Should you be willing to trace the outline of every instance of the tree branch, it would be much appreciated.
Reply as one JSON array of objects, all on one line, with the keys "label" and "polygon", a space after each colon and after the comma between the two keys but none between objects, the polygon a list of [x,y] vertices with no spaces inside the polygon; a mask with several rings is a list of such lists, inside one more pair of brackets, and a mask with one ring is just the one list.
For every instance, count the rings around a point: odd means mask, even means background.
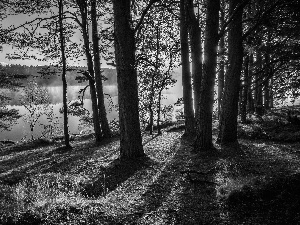
[{"label": "tree branch", "polygon": [[136,33],[140,28],[146,15],[154,3],[155,4],[157,2],[162,1],[160,0],[150,0],[149,4],[147,6],[142,13],[141,17],[139,21],[134,29],[134,33]]}]

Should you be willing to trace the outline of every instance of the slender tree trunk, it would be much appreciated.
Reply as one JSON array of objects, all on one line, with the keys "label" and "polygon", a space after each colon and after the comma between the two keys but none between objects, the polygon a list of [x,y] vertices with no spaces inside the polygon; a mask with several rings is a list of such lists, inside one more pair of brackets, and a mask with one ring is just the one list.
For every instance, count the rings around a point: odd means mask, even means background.
[{"label": "slender tree trunk", "polygon": [[[263,114],[263,100],[262,91],[262,87],[259,77],[260,76],[262,75],[259,73],[257,73],[255,77],[256,81],[255,92],[255,111],[257,115],[262,116]],[[262,67],[262,56],[260,51],[257,51],[257,60],[256,58],[257,70],[255,71],[260,71]]]},{"label": "slender tree trunk", "polygon": [[185,6],[184,0],[180,0],[180,31],[181,49],[182,71],[182,75],[183,97],[184,108],[185,124],[185,135],[190,136],[190,135],[194,135],[195,130],[194,117],[193,107],[192,94],[191,80],[190,71],[189,56],[188,35],[187,12],[187,10]]},{"label": "slender tree trunk", "polygon": [[[270,80],[270,87],[269,85],[270,89],[270,94],[269,92],[270,96],[270,108],[273,108],[274,106],[273,90],[272,88],[273,84],[273,75]],[[270,72],[272,73],[272,68]]]},{"label": "slender tree trunk", "polygon": [[189,30],[191,47],[192,69],[193,84],[194,94],[194,110],[195,114],[197,113],[197,109],[200,97],[200,92],[202,76],[202,56],[201,35],[201,30],[199,26],[199,22],[195,15],[193,3],[193,0],[187,0],[186,3],[187,8],[188,12],[188,18]]},{"label": "slender tree trunk", "polygon": [[59,11],[59,24],[60,30],[59,28],[60,40],[61,49],[62,67],[62,73],[63,93],[63,106],[64,130],[65,144],[66,148],[70,148],[71,147],[70,145],[68,123],[68,114],[67,95],[67,90],[66,71],[66,65],[65,46],[65,41],[63,31],[63,4],[62,0],[60,0],[58,1]]},{"label": "slender tree trunk", "polygon": [[137,72],[135,66],[135,40],[134,31],[132,27],[130,13],[130,0],[113,0],[114,20],[115,50],[115,54],[117,70],[118,88],[119,113],[120,133],[120,159],[133,158],[140,157],[145,155],[143,150],[139,119],[138,104],[138,95]]},{"label": "slender tree trunk", "polygon": [[151,136],[153,133],[153,128],[154,118],[152,106],[153,106],[153,102],[151,101],[150,100],[149,107],[149,130],[150,128],[149,132]]},{"label": "slender tree trunk", "polygon": [[242,96],[241,113],[241,121],[242,123],[246,123],[246,122],[247,116],[246,118],[247,112],[247,107],[248,97],[248,93],[249,87],[248,89],[249,83],[249,55],[247,55],[245,56],[244,65],[244,79],[242,91]]},{"label": "slender tree trunk", "polygon": [[99,116],[98,109],[97,97],[95,83],[94,70],[93,61],[89,45],[88,25],[87,16],[87,4],[85,0],[76,0],[80,10],[82,21],[82,31],[84,43],[85,53],[87,60],[88,73],[90,74],[86,76],[89,78],[90,92],[91,96],[93,117],[93,122],[96,140],[96,142],[100,142],[102,136],[101,132]]},{"label": "slender tree trunk", "polygon": [[267,80],[264,83],[264,108],[267,110],[271,109],[270,108],[270,94],[269,87],[270,89],[269,84],[269,78],[268,78],[270,74],[269,64],[270,58],[269,60],[269,55],[267,52],[265,55],[265,65],[267,66],[266,73]]},{"label": "slender tree trunk", "polygon": [[91,0],[91,9],[92,31],[93,47],[94,59],[94,66],[95,76],[96,86],[98,101],[98,109],[102,132],[103,137],[107,138],[111,137],[111,132],[109,126],[104,100],[103,85],[102,83],[101,70],[100,56],[99,43],[98,33],[97,22],[96,1],[97,0]]},{"label": "slender tree trunk", "polygon": [[216,74],[217,56],[218,37],[219,19],[220,0],[208,0],[207,3],[206,31],[205,40],[204,53],[203,76],[201,87],[200,99],[198,109],[197,115],[196,130],[196,139],[194,145],[196,151],[205,151],[213,149],[212,136],[212,117],[214,98],[214,87]]},{"label": "slender tree trunk", "polygon": [[[220,39],[219,48],[220,60],[219,64],[218,83],[218,117],[220,120],[221,111],[221,107],[223,91],[224,87],[225,69],[225,59],[224,61],[225,53],[225,33]],[[220,19],[220,23],[221,27],[223,27],[225,22],[225,5],[224,0],[222,0],[222,2],[221,4],[223,9],[221,10]]]},{"label": "slender tree trunk", "polygon": [[[228,43],[228,47],[229,67],[227,72],[225,76],[225,82],[222,105],[221,121],[220,131],[221,145],[224,147],[229,145],[232,146],[238,146],[237,139],[237,125],[238,107],[239,95],[240,79],[243,60],[242,30],[242,16],[243,10],[241,9],[234,13],[236,13],[234,20],[229,24]],[[231,16],[239,2],[239,0],[229,0],[229,12]]]},{"label": "slender tree trunk", "polygon": [[253,54],[250,54],[249,58],[249,62],[248,79],[249,83],[248,87],[249,85],[248,97],[248,101],[247,106],[248,104],[248,110],[246,111],[253,113],[255,109],[254,105],[253,92],[253,85],[250,84],[252,84],[253,76]]},{"label": "slender tree trunk", "polygon": [[158,98],[157,113],[157,129],[158,135],[162,134],[160,125],[161,109],[161,102],[162,90],[164,89],[161,89],[158,94]]}]

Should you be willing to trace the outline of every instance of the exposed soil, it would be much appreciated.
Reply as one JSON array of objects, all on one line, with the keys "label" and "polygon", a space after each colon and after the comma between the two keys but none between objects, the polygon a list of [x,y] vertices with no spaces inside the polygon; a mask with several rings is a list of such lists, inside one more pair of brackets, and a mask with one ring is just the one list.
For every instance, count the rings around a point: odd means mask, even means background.
[{"label": "exposed soil", "polygon": [[206,224],[300,224],[300,196],[298,191],[300,186],[300,142],[279,142],[264,140],[240,139],[241,154],[228,155],[216,145],[217,152],[193,153],[192,140],[182,139],[183,129],[174,129],[159,135],[143,135],[144,147],[147,157],[132,161],[119,161],[118,137],[107,140],[96,146],[93,139],[72,141],[73,150],[64,150],[59,143],[36,146],[7,146],[0,151],[0,186],[2,190],[0,194],[0,223],[5,224]]}]

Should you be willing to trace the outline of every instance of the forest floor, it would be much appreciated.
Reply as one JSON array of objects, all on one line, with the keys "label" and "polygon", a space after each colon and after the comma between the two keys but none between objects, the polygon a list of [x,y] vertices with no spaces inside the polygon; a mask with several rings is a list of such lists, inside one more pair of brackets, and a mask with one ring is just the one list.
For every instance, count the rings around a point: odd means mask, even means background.
[{"label": "forest floor", "polygon": [[0,150],[0,224],[160,224],[300,224],[300,142],[280,141],[252,138],[247,138],[242,131],[243,139],[239,139],[241,154],[227,154],[216,144],[217,152],[193,153],[192,140],[182,138],[183,129],[164,130],[162,135],[143,134],[144,149],[147,157],[132,161],[118,161],[119,141],[117,136],[98,145],[94,145],[94,139],[84,139],[72,141],[73,150],[65,151],[60,143],[48,145],[27,144],[5,147]]}]

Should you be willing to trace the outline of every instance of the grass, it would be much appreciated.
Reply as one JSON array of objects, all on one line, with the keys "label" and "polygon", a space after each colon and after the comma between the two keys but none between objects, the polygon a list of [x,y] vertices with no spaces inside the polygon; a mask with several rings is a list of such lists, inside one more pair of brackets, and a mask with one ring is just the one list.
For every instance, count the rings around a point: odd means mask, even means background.
[{"label": "grass", "polygon": [[[245,139],[239,139],[242,155],[225,154],[217,144],[215,154],[200,153],[194,154],[192,146],[192,139],[182,138],[183,127],[176,127],[164,131],[162,135],[143,135],[144,150],[147,156],[134,161],[118,161],[119,141],[117,137],[104,141],[99,145],[94,144],[94,140],[86,138],[72,141],[73,150],[63,152],[59,143],[35,146],[26,145],[28,148],[10,146],[0,151],[0,224],[222,224],[300,224],[300,218],[298,210],[300,198],[297,190],[300,184],[299,165],[300,142],[280,142],[273,140],[267,135],[265,137],[252,135],[254,126],[259,126],[263,132],[271,123],[252,122],[244,131]],[[189,176],[182,171],[196,171]]]}]

